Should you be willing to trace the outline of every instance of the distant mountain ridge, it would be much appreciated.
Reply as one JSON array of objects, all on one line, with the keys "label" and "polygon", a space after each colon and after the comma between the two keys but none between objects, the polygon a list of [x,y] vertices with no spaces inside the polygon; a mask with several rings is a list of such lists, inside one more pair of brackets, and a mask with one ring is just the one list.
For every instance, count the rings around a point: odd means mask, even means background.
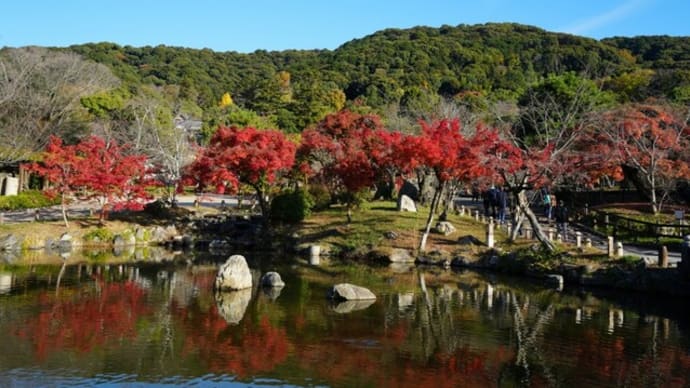
[{"label": "distant mountain ridge", "polygon": [[[550,74],[576,73],[602,82],[644,69],[651,69],[654,73],[649,85],[639,98],[652,96],[674,98],[674,90],[679,86],[690,85],[690,37],[649,36],[631,37],[615,37],[599,40],[563,33],[550,32],[536,27],[512,23],[488,23],[484,24],[381,30],[367,36],[349,41],[334,50],[313,50],[257,51],[247,54],[167,46],[145,47],[120,46],[112,43],[95,43],[76,45],[65,48],[110,67],[116,75],[129,84],[177,85],[202,108],[215,106],[223,93],[229,92],[237,104],[260,113],[279,114],[280,108],[295,116],[300,114],[298,107],[285,105],[296,100],[327,98],[333,90],[342,90],[348,102],[358,100],[377,110],[390,104],[404,104],[422,94],[430,93],[448,97],[467,92],[504,99],[514,99],[530,84]],[[276,92],[276,76],[281,72],[288,75],[289,98]]]}]

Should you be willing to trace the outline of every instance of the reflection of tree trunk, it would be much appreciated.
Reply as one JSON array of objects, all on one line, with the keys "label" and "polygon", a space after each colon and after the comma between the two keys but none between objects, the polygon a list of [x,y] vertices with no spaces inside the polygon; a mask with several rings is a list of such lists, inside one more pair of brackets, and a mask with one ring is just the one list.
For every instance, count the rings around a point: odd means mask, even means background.
[{"label": "reflection of tree trunk", "polygon": [[59,290],[62,276],[63,276],[66,268],[66,260],[65,262],[64,260],[57,278],[56,285],[56,296],[60,295],[59,294]]},{"label": "reflection of tree trunk", "polygon": [[528,356],[532,356],[538,360],[541,365],[544,376],[548,379],[552,386],[556,386],[556,380],[542,357],[543,354],[538,347],[537,341],[542,332],[545,325],[553,316],[554,308],[554,304],[549,304],[546,310],[538,312],[536,321],[531,327],[527,325],[522,311],[528,312],[529,304],[529,300],[526,300],[523,306],[519,306],[515,294],[511,294],[514,311],[513,317],[517,339],[517,346],[516,365],[523,368],[525,374],[523,382],[528,384],[530,381],[530,366]]}]

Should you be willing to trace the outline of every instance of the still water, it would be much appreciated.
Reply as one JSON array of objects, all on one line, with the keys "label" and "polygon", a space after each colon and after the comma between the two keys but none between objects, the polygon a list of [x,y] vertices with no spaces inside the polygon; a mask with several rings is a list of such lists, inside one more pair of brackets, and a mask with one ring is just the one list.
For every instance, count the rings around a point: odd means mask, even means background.
[{"label": "still water", "polygon": [[[334,387],[585,386],[681,387],[690,385],[690,311],[687,301],[634,294],[615,294],[594,290],[551,290],[538,283],[488,274],[435,269],[373,267],[322,262],[318,267],[304,261],[277,257],[262,259],[245,254],[257,279],[261,271],[278,270],[287,284],[280,290],[253,289],[215,295],[212,287],[217,268],[225,257],[184,257],[165,264],[123,264],[74,263],[72,259],[49,264],[0,267],[0,331],[3,335],[0,357],[0,387],[103,386],[145,387],[150,386],[330,386]],[[350,282],[370,288],[379,298],[373,303],[331,304],[325,297],[328,287],[339,282]]]}]

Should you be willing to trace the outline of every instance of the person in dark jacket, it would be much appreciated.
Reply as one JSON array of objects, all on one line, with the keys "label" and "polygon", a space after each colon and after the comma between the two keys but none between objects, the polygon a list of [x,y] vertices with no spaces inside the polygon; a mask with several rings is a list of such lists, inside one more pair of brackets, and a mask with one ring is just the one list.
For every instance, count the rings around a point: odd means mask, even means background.
[{"label": "person in dark jacket", "polygon": [[506,212],[508,203],[508,194],[503,188],[499,188],[497,193],[498,207],[498,222],[501,224],[505,223]]},{"label": "person in dark jacket", "polygon": [[568,225],[568,210],[563,201],[556,201],[556,207],[553,209],[558,233],[560,233],[563,239],[567,239]]}]

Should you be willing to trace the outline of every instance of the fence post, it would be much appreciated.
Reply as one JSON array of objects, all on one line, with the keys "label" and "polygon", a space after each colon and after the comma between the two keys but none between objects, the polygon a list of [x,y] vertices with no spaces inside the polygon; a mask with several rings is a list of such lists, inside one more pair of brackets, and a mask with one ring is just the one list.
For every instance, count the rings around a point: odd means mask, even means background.
[{"label": "fence post", "polygon": [[486,232],[487,246],[490,248],[494,248],[494,242],[495,244],[494,237],[494,225],[493,221],[488,223]]},{"label": "fence post", "polygon": [[662,268],[667,268],[668,266],[668,254],[667,247],[663,245],[659,248],[658,266]]}]

